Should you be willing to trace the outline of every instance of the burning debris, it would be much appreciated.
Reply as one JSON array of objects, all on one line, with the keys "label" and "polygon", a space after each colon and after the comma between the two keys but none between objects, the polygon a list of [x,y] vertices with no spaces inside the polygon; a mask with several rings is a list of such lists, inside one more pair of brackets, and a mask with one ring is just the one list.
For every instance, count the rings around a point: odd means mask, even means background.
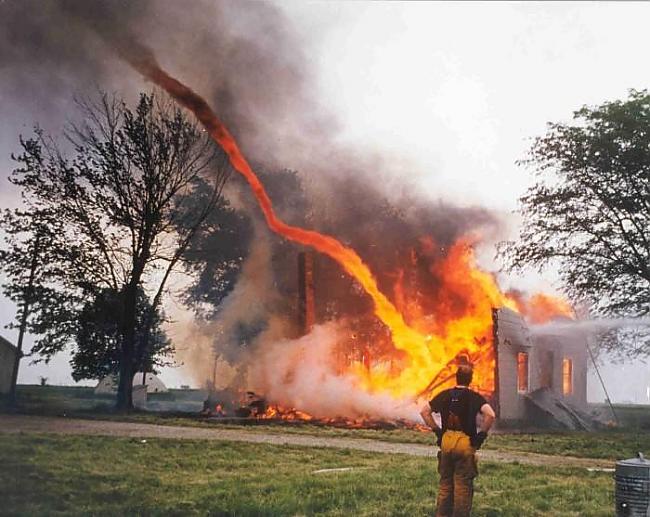
[{"label": "burning debris", "polygon": [[422,431],[426,430],[425,426],[415,423],[411,419],[399,418],[388,416],[380,419],[365,415],[352,418],[341,416],[325,418],[320,418],[295,408],[278,404],[268,404],[266,398],[252,391],[248,391],[242,394],[229,390],[221,390],[211,389],[204,403],[200,416],[222,423],[257,424],[267,424],[288,422],[298,425],[305,424],[346,428],[388,429],[407,428]]},{"label": "burning debris", "polygon": [[252,391],[248,391],[243,394],[228,389],[220,390],[211,386],[208,391],[208,396],[204,401],[201,415],[205,417],[228,418],[264,418],[268,411],[266,399]]}]

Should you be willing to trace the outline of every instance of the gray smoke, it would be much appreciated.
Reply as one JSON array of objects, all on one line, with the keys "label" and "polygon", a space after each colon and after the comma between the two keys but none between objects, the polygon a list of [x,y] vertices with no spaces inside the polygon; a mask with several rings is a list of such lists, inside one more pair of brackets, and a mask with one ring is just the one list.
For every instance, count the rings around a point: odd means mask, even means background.
[{"label": "gray smoke", "polygon": [[[108,91],[116,90],[128,99],[145,87],[138,75],[119,60],[115,50],[126,47],[151,48],[163,67],[204,95],[236,138],[251,162],[261,164],[270,170],[287,167],[297,170],[306,179],[314,209],[338,231],[340,224],[353,226],[381,207],[387,194],[390,202],[413,208],[413,220],[432,221],[450,233],[466,219],[494,224],[493,218],[483,211],[454,209],[440,206],[434,213],[416,213],[419,207],[427,207],[431,200],[418,199],[407,178],[391,176],[386,157],[352,149],[334,141],[339,125],[315,97],[313,61],[302,50],[306,47],[275,5],[265,2],[196,0],[189,4],[172,0],[109,1],[61,0],[8,0],[0,4],[0,52],[2,109],[29,126],[35,122],[50,127],[61,126],[72,113],[72,95],[79,92],[91,93],[98,87]],[[16,141],[15,127],[10,127],[10,140]]]}]

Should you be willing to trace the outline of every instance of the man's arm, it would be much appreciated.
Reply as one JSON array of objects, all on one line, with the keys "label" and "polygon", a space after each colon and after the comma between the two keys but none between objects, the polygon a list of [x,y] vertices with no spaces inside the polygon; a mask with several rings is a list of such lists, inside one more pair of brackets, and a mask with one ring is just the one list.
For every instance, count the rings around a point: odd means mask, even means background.
[{"label": "man's arm", "polygon": [[435,432],[440,429],[432,415],[432,411],[429,404],[422,407],[420,414],[424,422]]},{"label": "man's arm", "polygon": [[429,404],[424,405],[422,408],[420,414],[423,420],[432,430],[436,436],[436,443],[439,447],[441,444],[443,431],[437,424],[435,420],[432,415],[432,410]]},{"label": "man's arm", "polygon": [[487,433],[490,429],[495,421],[496,417],[495,413],[492,407],[487,403],[482,406],[480,411],[483,417],[481,427],[481,431]]},{"label": "man's arm", "polygon": [[480,412],[482,416],[482,421],[480,430],[476,435],[470,438],[471,445],[477,449],[480,449],[487,437],[488,432],[494,423],[496,416],[494,411],[488,403],[484,403],[480,408]]}]

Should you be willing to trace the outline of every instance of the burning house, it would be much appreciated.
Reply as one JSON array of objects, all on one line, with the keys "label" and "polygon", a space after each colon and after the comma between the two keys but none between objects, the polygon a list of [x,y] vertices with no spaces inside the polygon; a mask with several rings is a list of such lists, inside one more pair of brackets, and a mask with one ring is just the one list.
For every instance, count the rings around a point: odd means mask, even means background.
[{"label": "burning house", "polygon": [[[553,309],[550,297],[544,297],[538,307],[529,301],[501,294],[492,278],[474,267],[466,247],[463,254],[452,248],[437,266],[447,283],[442,286],[449,297],[438,300],[438,306],[447,311],[449,329],[437,329],[428,316],[422,319],[429,324],[427,341],[447,349],[445,358],[409,380],[404,390],[391,397],[384,397],[392,379],[399,379],[409,367],[409,358],[392,347],[390,333],[358,317],[342,329],[330,333],[331,322],[323,321],[329,314],[319,306],[327,296],[326,285],[318,282],[327,266],[309,252],[298,252],[297,259],[295,328],[300,337],[273,344],[264,351],[262,345],[255,355],[252,381],[258,394],[249,391],[238,398],[234,391],[211,392],[203,411],[206,416],[295,420],[332,423],[336,425],[374,426],[399,421],[407,425],[420,421],[410,417],[410,407],[453,384],[457,364],[471,361],[476,372],[474,388],[482,392],[491,402],[503,427],[551,427],[590,430],[591,420],[587,415],[587,373],[589,354],[585,337],[541,331],[529,324],[568,318],[568,308],[559,300]],[[405,314],[417,312],[420,306],[407,301],[418,284],[417,275],[403,274],[407,280],[396,287],[397,297]],[[457,313],[449,312],[450,299],[463,300]],[[449,260],[461,271],[461,275],[448,276]],[[429,273],[437,268],[426,268]]]},{"label": "burning house", "polygon": [[583,413],[587,406],[587,373],[589,357],[586,340],[577,336],[544,334],[532,335],[523,318],[513,310],[502,308],[493,310],[494,332],[494,343],[496,355],[496,385],[493,400],[501,425],[556,426],[588,430],[591,426],[590,419]]},{"label": "burning house", "polygon": [[[585,413],[587,406],[587,373],[589,354],[585,338],[578,336],[532,333],[522,312],[534,313],[533,321],[540,322],[555,318],[567,318],[567,307],[559,302],[555,309],[549,308],[550,298],[544,296],[543,307],[539,310],[519,299],[515,308],[491,307],[491,322],[482,321],[470,328],[476,335],[465,334],[467,342],[464,346],[457,343],[454,355],[437,371],[426,387],[416,393],[416,398],[425,398],[452,384],[456,365],[466,361],[472,362],[479,375],[476,388],[483,392],[491,401],[503,426],[550,427],[585,429],[591,428],[591,420]],[[373,377],[386,375],[387,365],[386,357],[379,346],[358,339],[358,331],[343,343],[347,353],[336,353],[337,374],[353,371],[372,385]],[[298,260],[298,321],[303,334],[308,335],[315,321],[314,267],[317,263],[310,254],[300,253]],[[388,370],[394,370],[399,361],[392,356]],[[504,296],[501,301],[512,305],[512,299]]]}]

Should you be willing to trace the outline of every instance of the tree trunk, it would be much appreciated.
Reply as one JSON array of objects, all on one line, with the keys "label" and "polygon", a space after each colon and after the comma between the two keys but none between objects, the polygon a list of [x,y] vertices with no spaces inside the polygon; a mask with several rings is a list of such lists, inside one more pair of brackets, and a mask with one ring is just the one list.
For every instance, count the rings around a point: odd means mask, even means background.
[{"label": "tree trunk", "polygon": [[134,374],[135,342],[136,311],[137,309],[137,292],[139,281],[132,280],[127,287],[124,293],[123,320],[122,321],[122,346],[120,362],[120,367],[118,391],[117,395],[116,408],[121,411],[129,411],[133,409],[132,391]]},{"label": "tree trunk", "polygon": [[16,394],[17,380],[19,369],[19,365],[23,354],[22,352],[24,336],[26,331],[29,310],[33,295],[33,287],[36,271],[38,264],[38,257],[39,251],[40,237],[37,233],[34,243],[28,283],[25,289],[22,311],[17,344],[17,351],[12,373],[12,378],[9,396],[9,401],[11,405],[16,405]]}]

